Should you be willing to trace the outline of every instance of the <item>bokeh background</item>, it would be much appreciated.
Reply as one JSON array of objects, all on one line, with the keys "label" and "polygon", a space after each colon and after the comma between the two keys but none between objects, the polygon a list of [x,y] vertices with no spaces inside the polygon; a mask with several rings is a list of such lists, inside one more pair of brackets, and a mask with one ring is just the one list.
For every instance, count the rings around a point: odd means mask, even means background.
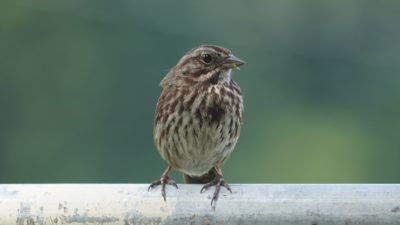
[{"label": "bokeh background", "polygon": [[[123,182],[148,183],[160,176],[166,165],[157,152],[152,139],[152,121],[155,104],[160,93],[159,81],[187,50],[199,44],[208,43],[225,46],[248,63],[240,71],[236,71],[233,78],[241,85],[245,99],[245,123],[236,149],[223,168],[226,179],[232,183],[308,183],[357,182],[376,183],[400,182],[400,1],[379,1],[357,0],[335,1],[290,1],[286,0],[252,1],[140,1],[122,0],[115,1],[75,0],[5,0],[0,3],[0,183],[41,182]],[[176,171],[172,176],[180,182],[180,176]]]}]

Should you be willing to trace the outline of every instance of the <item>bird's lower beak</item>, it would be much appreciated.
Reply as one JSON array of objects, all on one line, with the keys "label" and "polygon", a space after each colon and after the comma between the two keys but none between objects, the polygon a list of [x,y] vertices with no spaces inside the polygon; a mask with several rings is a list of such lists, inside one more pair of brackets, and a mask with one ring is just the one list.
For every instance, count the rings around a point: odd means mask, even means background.
[{"label": "bird's lower beak", "polygon": [[225,59],[224,64],[231,68],[234,68],[242,66],[242,65],[246,63],[245,62],[232,54],[230,55]]}]

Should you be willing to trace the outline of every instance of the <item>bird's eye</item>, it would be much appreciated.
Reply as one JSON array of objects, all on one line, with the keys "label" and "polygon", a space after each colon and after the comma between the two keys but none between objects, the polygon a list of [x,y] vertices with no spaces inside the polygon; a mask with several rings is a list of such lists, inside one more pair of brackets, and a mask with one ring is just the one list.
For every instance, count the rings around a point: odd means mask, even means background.
[{"label": "bird's eye", "polygon": [[207,54],[204,54],[203,56],[202,54],[202,58],[203,62],[208,63],[209,63],[213,60],[212,59],[211,55]]}]

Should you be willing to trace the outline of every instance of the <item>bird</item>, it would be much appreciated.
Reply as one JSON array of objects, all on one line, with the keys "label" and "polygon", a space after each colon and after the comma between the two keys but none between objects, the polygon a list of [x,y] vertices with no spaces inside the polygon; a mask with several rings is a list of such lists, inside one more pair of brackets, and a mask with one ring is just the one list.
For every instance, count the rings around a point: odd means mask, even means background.
[{"label": "bird", "polygon": [[232,189],[224,179],[221,168],[223,164],[233,151],[238,140],[243,122],[243,101],[242,92],[239,86],[232,78],[232,71],[246,63],[237,57],[228,49],[217,45],[203,44],[188,51],[159,83],[163,90],[157,102],[154,118],[153,131],[154,142],[161,156],[169,164],[160,179],[156,180],[149,185],[148,190],[160,185],[162,198],[166,201],[166,185],[171,185],[178,189],[176,182],[169,177],[170,170],[175,169],[183,173],[184,183],[192,183],[203,184],[199,193],[203,193],[214,185],[215,189],[210,205],[216,204],[222,186],[232,193]]}]

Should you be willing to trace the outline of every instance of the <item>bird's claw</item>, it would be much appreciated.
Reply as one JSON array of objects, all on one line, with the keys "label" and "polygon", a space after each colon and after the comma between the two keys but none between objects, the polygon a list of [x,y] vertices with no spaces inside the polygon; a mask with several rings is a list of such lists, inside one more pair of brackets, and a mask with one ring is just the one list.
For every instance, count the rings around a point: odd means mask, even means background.
[{"label": "bird's claw", "polygon": [[231,194],[232,192],[232,191],[228,183],[224,181],[224,178],[222,177],[217,177],[212,181],[210,182],[205,184],[201,189],[200,193],[202,193],[206,191],[206,190],[212,186],[215,186],[215,190],[211,201],[211,206],[213,206],[213,205],[218,199],[221,186],[225,187]]},{"label": "bird's claw", "polygon": [[178,186],[176,182],[168,177],[169,176],[163,176],[158,180],[153,181],[150,185],[149,184],[148,191],[149,191],[155,187],[159,185],[161,185],[161,194],[165,202],[166,200],[166,184],[171,185],[178,189]]}]

